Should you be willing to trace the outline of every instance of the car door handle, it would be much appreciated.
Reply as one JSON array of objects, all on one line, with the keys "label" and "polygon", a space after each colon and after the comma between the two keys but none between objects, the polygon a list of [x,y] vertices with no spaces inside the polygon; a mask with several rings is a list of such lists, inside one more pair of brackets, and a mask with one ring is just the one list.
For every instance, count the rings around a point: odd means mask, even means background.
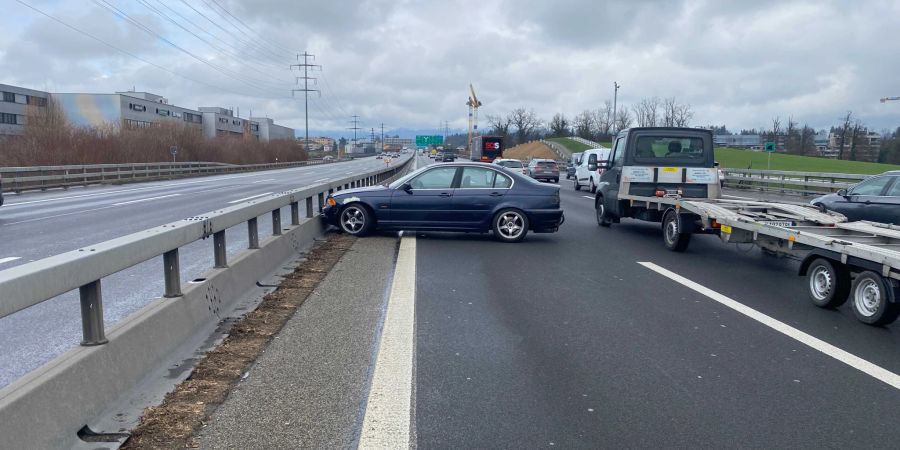
[{"label": "car door handle", "polygon": [[442,193],[438,195],[443,198],[447,198],[451,197],[451,194],[449,193]]},{"label": "car door handle", "polygon": [[497,192],[493,192],[489,195],[493,197],[498,197],[504,195],[501,193]]}]

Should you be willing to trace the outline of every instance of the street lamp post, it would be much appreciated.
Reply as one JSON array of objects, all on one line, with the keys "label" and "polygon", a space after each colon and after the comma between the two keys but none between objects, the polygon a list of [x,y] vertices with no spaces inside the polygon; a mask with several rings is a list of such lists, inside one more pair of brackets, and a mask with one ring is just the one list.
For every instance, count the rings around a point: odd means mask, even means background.
[{"label": "street lamp post", "polygon": [[617,109],[617,92],[621,86],[614,80],[614,106],[612,120],[613,138],[617,131],[616,127]]}]

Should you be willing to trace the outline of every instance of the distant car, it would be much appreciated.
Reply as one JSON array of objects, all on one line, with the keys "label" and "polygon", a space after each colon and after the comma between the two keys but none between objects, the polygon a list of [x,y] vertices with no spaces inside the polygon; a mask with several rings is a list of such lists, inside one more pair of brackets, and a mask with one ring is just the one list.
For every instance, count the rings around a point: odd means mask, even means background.
[{"label": "distant car", "polygon": [[328,196],[323,211],[325,221],[346,233],[359,236],[375,230],[411,230],[492,232],[497,239],[504,242],[518,242],[524,239],[528,231],[552,233],[564,222],[558,186],[542,185],[520,174],[506,171],[492,164],[464,162],[426,166],[399,179],[387,186],[379,185],[338,191]]},{"label": "distant car", "polygon": [[537,180],[543,180],[555,182],[559,182],[559,169],[558,165],[555,161],[548,159],[536,159],[531,160],[527,168],[529,176]]},{"label": "distant car", "polygon": [[583,153],[579,152],[577,153],[573,153],[567,166],[566,171],[566,179],[571,179],[575,178],[576,172],[576,165],[580,164]]},{"label": "distant car", "polygon": [[383,155],[382,154],[378,154],[376,157],[376,159],[383,159]]},{"label": "distant car", "polygon": [[601,176],[606,169],[599,168],[593,171],[589,169],[589,161],[592,155],[596,155],[595,160],[597,163],[608,161],[610,153],[610,149],[601,147],[602,148],[590,149],[586,150],[582,153],[580,161],[575,169],[574,190],[579,191],[582,187],[587,186],[591,193],[595,193]]},{"label": "distant car", "polygon": [[517,172],[527,176],[528,175],[528,171],[524,164],[520,160],[514,159],[495,159],[493,164],[501,166],[511,171]]},{"label": "distant car", "polygon": [[329,155],[323,158],[323,161],[330,162],[334,160],[334,157]]},{"label": "distant car", "polygon": [[451,152],[446,152],[442,154],[441,161],[444,162],[454,162],[456,158],[456,157],[455,153]]},{"label": "distant car", "polygon": [[867,179],[848,189],[842,189],[835,193],[824,195],[813,200],[809,203],[825,211],[833,211],[844,215],[851,221],[863,220],[900,225],[900,171],[891,171]]}]

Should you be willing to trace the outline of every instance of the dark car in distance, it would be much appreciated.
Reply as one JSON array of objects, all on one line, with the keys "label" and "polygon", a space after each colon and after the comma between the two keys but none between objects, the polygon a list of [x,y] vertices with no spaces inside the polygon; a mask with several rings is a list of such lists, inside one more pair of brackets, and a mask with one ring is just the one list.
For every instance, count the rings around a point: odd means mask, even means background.
[{"label": "dark car in distance", "polygon": [[498,240],[505,242],[520,242],[530,230],[537,233],[556,232],[564,220],[558,186],[543,185],[529,178],[486,163],[461,162],[427,166],[405,176],[386,186],[382,185],[339,191],[328,196],[323,211],[325,221],[352,235],[363,235],[374,230],[405,230],[483,232],[491,231]]},{"label": "dark car in distance", "polygon": [[455,152],[444,152],[441,157],[441,161],[444,162],[453,162],[456,160],[456,156]]},{"label": "dark car in distance", "polygon": [[835,193],[825,195],[812,200],[810,204],[826,211],[832,211],[845,215],[849,221],[867,220],[868,221],[900,225],[900,171],[891,171],[867,179],[847,189],[842,189]]}]

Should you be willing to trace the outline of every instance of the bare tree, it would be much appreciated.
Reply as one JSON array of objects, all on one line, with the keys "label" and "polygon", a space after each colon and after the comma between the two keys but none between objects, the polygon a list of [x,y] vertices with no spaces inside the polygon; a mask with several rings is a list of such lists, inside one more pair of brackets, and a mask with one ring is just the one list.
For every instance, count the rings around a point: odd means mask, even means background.
[{"label": "bare tree", "polygon": [[543,124],[537,117],[533,110],[525,110],[525,108],[517,108],[511,112],[508,118],[511,122],[513,127],[515,128],[516,144],[524,143],[534,132],[534,131]]},{"label": "bare tree", "polygon": [[793,121],[793,116],[789,116],[786,129],[785,148],[786,152],[791,153],[802,153],[802,151],[798,151],[798,135],[797,122]]},{"label": "bare tree", "polygon": [[643,98],[640,102],[632,106],[635,120],[638,126],[647,127],[656,126],[658,121],[658,112],[660,105],[659,97]]},{"label": "bare tree", "polygon": [[615,120],[616,127],[614,128],[617,130],[623,130],[632,126],[633,119],[627,108],[623,107],[622,109],[618,110]]},{"label": "bare tree", "polygon": [[609,137],[613,126],[614,118],[612,117],[613,107],[612,102],[606,99],[603,106],[592,113],[593,119],[593,124],[592,139],[599,140],[603,140]]},{"label": "bare tree", "polygon": [[690,105],[688,104],[679,104],[675,109],[673,119],[674,126],[679,127],[687,127],[689,126],[694,114]]},{"label": "bare tree", "polygon": [[852,111],[848,111],[846,115],[844,116],[843,123],[840,129],[839,148],[838,159],[841,160],[843,159],[844,151],[847,135],[849,131],[851,126],[852,116]]},{"label": "bare tree", "polygon": [[493,134],[504,138],[509,135],[509,131],[512,124],[510,116],[488,115],[487,114],[486,119],[491,129]]},{"label": "bare tree", "polygon": [[805,123],[799,133],[799,148],[798,153],[804,155],[813,156],[817,154],[817,150],[815,146],[815,139],[816,131]]},{"label": "bare tree", "polygon": [[660,125],[671,127],[684,127],[689,126],[690,121],[693,119],[693,112],[691,106],[688,104],[680,104],[675,97],[664,98],[662,102],[662,116],[660,120]]},{"label": "bare tree", "polygon": [[865,132],[866,130],[861,121],[857,119],[854,124],[851,130],[851,141],[849,159],[853,161],[856,161],[858,157],[857,151],[858,149],[858,142],[861,134]]},{"label": "bare tree", "polygon": [[556,113],[551,120],[550,125],[550,133],[552,137],[562,137],[569,136],[570,132],[569,127],[569,122],[565,115],[560,113]]},{"label": "bare tree", "polygon": [[593,115],[589,110],[585,110],[574,118],[573,127],[576,136],[586,139],[593,139],[592,133],[595,125]]}]

